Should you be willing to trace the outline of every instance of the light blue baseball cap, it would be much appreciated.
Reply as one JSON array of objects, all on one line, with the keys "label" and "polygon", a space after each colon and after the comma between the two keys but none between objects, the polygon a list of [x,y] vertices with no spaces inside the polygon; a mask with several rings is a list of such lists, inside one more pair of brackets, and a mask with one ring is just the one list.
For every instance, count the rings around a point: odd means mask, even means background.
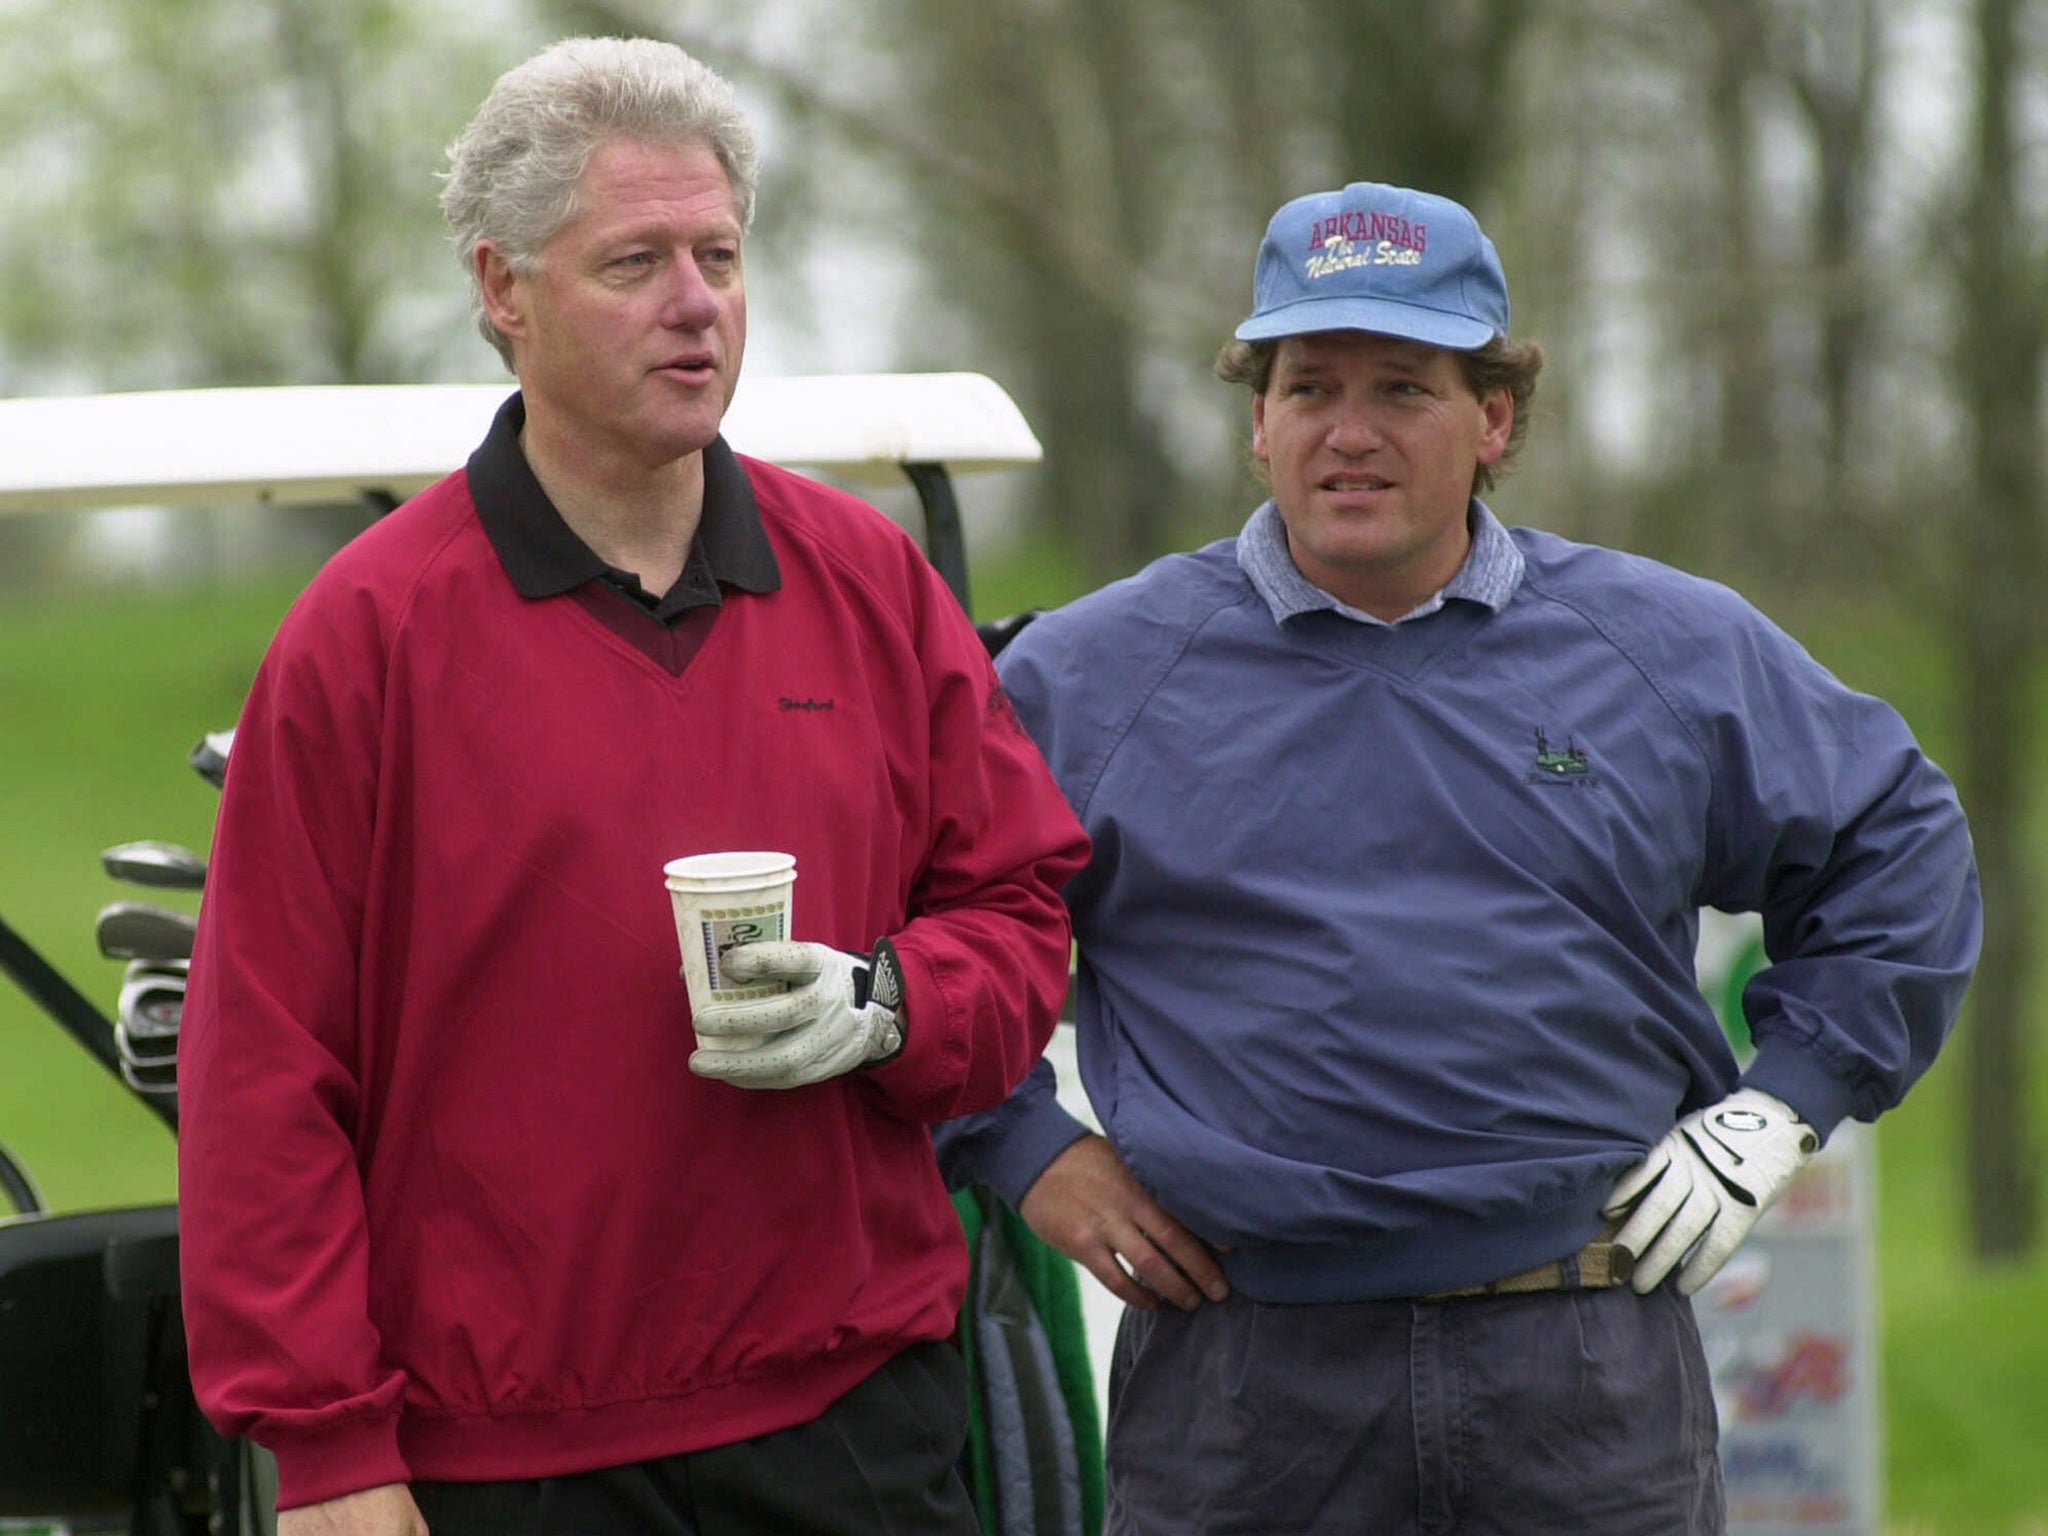
[{"label": "light blue baseball cap", "polygon": [[1257,341],[1313,332],[1355,330],[1394,336],[1454,350],[1471,351],[1508,332],[1509,308],[1505,279],[1496,250],[1471,213],[1459,203],[1431,193],[1361,181],[1337,191],[1310,194],[1282,205],[1268,225],[1255,268],[1253,313],[1234,331],[1238,340]]}]

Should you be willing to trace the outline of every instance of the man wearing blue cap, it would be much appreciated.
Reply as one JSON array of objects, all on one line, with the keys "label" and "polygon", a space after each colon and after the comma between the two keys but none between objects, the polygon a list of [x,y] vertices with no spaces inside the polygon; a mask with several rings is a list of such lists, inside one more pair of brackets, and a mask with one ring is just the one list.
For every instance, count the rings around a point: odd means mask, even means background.
[{"label": "man wearing blue cap", "polygon": [[[1690,1301],[1837,1122],[1891,1108],[1936,1055],[1976,962],[1981,912],[1968,833],[1953,790],[1888,705],[1849,691],[1733,592],[1644,559],[1501,524],[1482,501],[1525,434],[1541,351],[1510,337],[1507,289],[1495,249],[1463,206],[1425,193],[1364,182],[1290,202],[1273,217],[1257,260],[1253,307],[1217,372],[1252,389],[1252,449],[1272,493],[1236,538],[1168,559],[1025,628],[1000,658],[1004,685],[1095,842],[1091,864],[1066,890],[1080,948],[1077,1005],[1081,1070],[1107,1139],[1060,1112],[1043,1069],[1000,1110],[947,1128],[949,1171],[1001,1189],[1034,1227],[1129,1302],[1112,1369],[1108,1456],[1112,1532],[1658,1533],[1724,1530],[1714,1403]],[[1693,976],[1699,908],[1761,912],[1772,962],[1744,996],[1755,1056],[1741,1068]]]}]

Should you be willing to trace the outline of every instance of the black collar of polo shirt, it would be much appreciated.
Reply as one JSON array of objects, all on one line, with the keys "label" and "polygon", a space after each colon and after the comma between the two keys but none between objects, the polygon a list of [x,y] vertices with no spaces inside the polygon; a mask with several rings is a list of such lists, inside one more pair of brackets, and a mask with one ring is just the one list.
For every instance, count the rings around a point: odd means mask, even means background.
[{"label": "black collar of polo shirt", "polygon": [[[544,598],[567,592],[594,580],[607,580],[637,593],[638,583],[602,560],[569,527],[535,477],[518,441],[526,417],[521,394],[514,392],[499,409],[484,442],[471,455],[467,465],[470,494],[486,534],[516,590],[526,598]],[[699,527],[681,577],[649,610],[666,621],[692,609],[721,602],[720,583],[753,593],[775,592],[781,585],[779,567],[745,471],[721,435],[703,450],[704,495]]]}]

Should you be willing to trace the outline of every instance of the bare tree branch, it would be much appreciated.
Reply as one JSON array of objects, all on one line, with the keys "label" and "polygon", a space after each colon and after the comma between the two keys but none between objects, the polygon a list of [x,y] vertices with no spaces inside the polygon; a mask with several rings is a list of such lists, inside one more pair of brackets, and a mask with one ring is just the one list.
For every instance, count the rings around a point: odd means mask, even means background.
[{"label": "bare tree branch", "polygon": [[[704,27],[683,25],[671,14],[626,0],[570,0],[565,9],[604,29],[665,38],[715,64],[723,73],[743,75],[769,88],[797,110],[838,130],[854,145],[873,150],[922,175],[937,179],[999,218],[1021,248],[1056,266],[1103,305],[1129,312],[1156,311],[1162,303],[1157,274],[1147,273],[1143,284],[1134,281],[1126,255],[1091,230],[1063,218],[1041,188],[1009,176],[1000,168],[959,152],[929,131],[885,116],[868,103],[843,99],[819,80],[732,37]],[[1190,294],[1185,303],[1192,310],[1198,301]]]}]

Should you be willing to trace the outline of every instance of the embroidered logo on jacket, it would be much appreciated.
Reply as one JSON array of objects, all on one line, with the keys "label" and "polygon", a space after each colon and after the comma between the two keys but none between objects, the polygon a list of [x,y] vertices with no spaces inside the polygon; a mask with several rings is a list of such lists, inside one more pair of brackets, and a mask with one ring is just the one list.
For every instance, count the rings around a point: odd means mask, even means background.
[{"label": "embroidered logo on jacket", "polygon": [[785,696],[779,699],[779,709],[784,712],[828,712],[834,709],[834,700],[798,699]]},{"label": "embroidered logo on jacket", "polygon": [[1595,788],[1601,781],[1591,773],[1588,756],[1569,735],[1563,749],[1552,748],[1541,726],[1534,731],[1536,748],[1532,766],[1526,777],[1527,783],[1573,788]]}]

